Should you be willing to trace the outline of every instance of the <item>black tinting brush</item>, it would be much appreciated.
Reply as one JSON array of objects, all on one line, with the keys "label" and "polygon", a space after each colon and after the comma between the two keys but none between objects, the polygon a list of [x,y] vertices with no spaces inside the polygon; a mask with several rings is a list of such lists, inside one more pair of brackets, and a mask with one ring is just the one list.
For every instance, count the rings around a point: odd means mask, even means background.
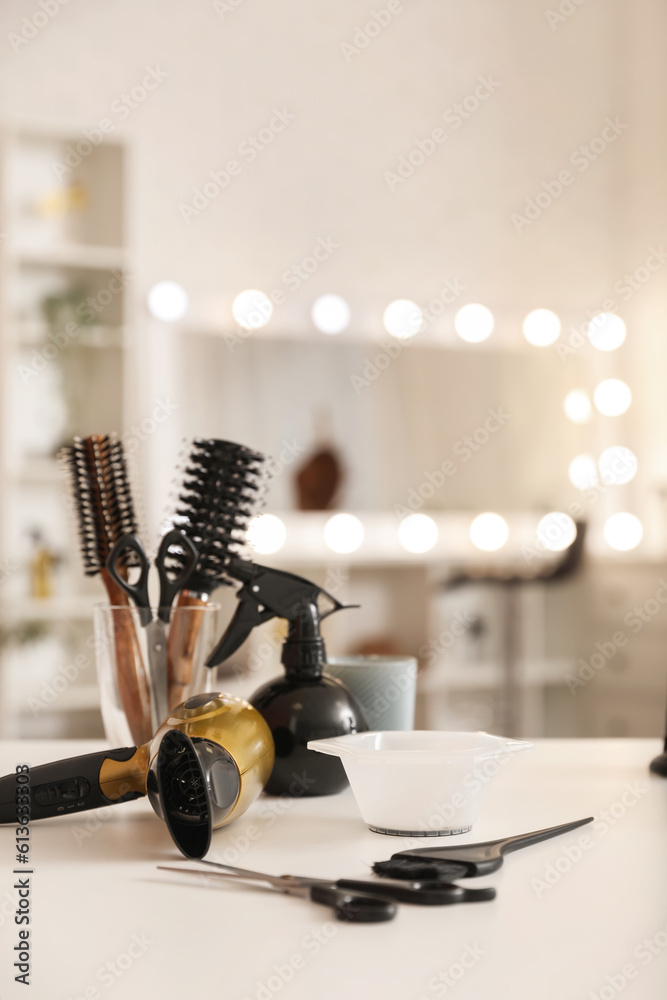
[{"label": "black tinting brush", "polygon": [[530,833],[482,843],[438,848],[423,848],[396,853],[387,861],[374,863],[372,869],[375,874],[388,878],[425,881],[429,880],[450,881],[454,879],[486,875],[500,868],[505,854],[576,829],[593,821],[593,816],[577,821]]}]

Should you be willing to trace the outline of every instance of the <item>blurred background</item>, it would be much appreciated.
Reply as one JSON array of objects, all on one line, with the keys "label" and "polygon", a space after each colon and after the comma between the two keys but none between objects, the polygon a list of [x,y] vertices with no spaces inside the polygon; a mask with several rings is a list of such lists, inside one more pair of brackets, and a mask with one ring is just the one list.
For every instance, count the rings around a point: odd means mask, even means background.
[{"label": "blurred background", "polygon": [[[143,494],[146,538],[153,543],[166,514],[184,437],[217,435],[273,455],[265,518],[255,527],[256,558],[305,574],[361,609],[337,616],[326,633],[329,652],[398,652],[419,656],[418,725],[430,728],[478,728],[529,736],[661,736],[666,697],[667,505],[667,245],[667,134],[664,129],[666,8],[656,0],[469,0],[381,0],[375,5],[256,0],[114,0],[9,0],[0,6],[0,184],[1,400],[0,423],[0,734],[4,736],[101,736],[90,607],[104,592],[83,577],[55,455],[76,434],[119,432]],[[270,627],[221,669],[220,684],[246,695],[280,668]]]}]

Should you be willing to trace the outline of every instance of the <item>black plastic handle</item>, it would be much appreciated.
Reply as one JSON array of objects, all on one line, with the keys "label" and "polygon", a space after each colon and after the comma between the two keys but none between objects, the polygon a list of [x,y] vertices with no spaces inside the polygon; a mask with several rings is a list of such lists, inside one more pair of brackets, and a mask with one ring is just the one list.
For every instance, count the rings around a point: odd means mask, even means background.
[{"label": "black plastic handle", "polygon": [[[148,588],[148,578],[150,566],[148,559],[138,538],[132,534],[126,534],[119,539],[110,552],[107,561],[106,568],[113,579],[134,602],[139,611],[141,624],[145,627],[152,621]],[[138,579],[134,584],[130,584],[123,576],[119,569],[124,566],[125,560],[121,560],[121,555],[129,550],[136,554],[140,568],[140,574]]]},{"label": "black plastic handle", "polygon": [[356,923],[363,922],[383,922],[393,919],[397,911],[395,904],[389,900],[376,896],[352,893],[340,889],[333,885],[318,884],[310,887],[310,897],[313,902],[331,906],[338,920]]},{"label": "black plastic handle", "polygon": [[246,586],[240,589],[237,595],[239,603],[232,619],[222,637],[206,659],[206,666],[211,668],[220,664],[230,657],[239,648],[249,635],[253,628],[275,617],[274,611],[266,607],[260,612],[258,600]]},{"label": "black plastic handle", "polygon": [[490,874],[502,866],[504,854],[538,843],[576,829],[593,821],[593,817],[587,817],[580,820],[529,833],[476,844],[423,848],[410,850],[393,855],[390,863],[385,863],[383,872],[377,873],[391,875],[390,865],[392,861],[402,864],[410,859],[418,859],[441,870],[442,876],[446,878],[446,871],[440,867],[442,863],[452,862],[468,865],[467,878]]},{"label": "black plastic handle", "polygon": [[[186,587],[195,570],[199,557],[198,550],[190,538],[178,529],[172,529],[164,535],[161,541],[155,561],[160,584],[159,607],[158,614],[161,620],[168,624],[170,618],[171,606],[177,594]],[[168,564],[170,548],[179,548],[185,552],[185,564],[174,576]]]},{"label": "black plastic handle", "polygon": [[[100,786],[100,772],[105,761],[109,759],[122,762],[128,761],[135,755],[137,747],[102,751],[49,763],[30,769],[30,819],[34,820],[69,814],[114,804],[141,796],[140,792],[130,791],[117,799],[111,800],[104,795]],[[0,823],[17,823],[16,788],[26,789],[28,785],[17,786],[15,773],[0,778]]]},{"label": "black plastic handle", "polygon": [[522,835],[513,836],[505,839],[501,846],[501,850],[503,855],[522,848],[528,846],[545,841],[552,838],[574,830],[582,826],[593,822],[594,817],[587,817],[582,819]]},{"label": "black plastic handle", "polygon": [[[410,884],[403,883],[377,882],[343,879],[335,883],[339,888],[371,893],[388,898],[397,902],[420,905],[448,905],[463,902],[495,898],[495,889],[470,890],[455,884],[440,882],[417,882]],[[484,894],[479,897],[476,893]]]}]

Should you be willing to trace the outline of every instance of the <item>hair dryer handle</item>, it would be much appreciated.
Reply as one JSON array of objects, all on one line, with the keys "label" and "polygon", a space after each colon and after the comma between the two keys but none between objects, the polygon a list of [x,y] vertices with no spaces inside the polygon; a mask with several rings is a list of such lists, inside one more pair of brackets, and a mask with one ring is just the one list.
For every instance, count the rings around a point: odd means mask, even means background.
[{"label": "hair dryer handle", "polygon": [[[17,819],[17,796],[30,796],[30,819],[34,820],[69,814],[113,804],[138,797],[146,793],[137,788],[137,782],[133,774],[132,758],[139,752],[137,747],[101,751],[46,764],[29,769],[30,783],[18,784],[14,773],[0,777],[0,823],[16,823],[22,826],[27,816],[21,811],[21,821]],[[103,766],[107,761],[120,763],[121,767],[112,768],[105,790],[114,792],[114,797],[109,797],[104,793],[101,777]],[[128,776],[126,791],[118,780],[124,772]],[[115,791],[121,792],[116,798]],[[24,797],[21,802],[26,805]]]}]

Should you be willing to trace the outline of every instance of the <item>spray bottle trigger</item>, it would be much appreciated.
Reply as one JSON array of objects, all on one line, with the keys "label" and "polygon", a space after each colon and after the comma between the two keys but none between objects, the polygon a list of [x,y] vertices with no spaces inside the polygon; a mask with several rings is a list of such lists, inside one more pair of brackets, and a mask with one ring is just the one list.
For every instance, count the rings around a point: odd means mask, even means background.
[{"label": "spray bottle trigger", "polygon": [[245,587],[238,592],[239,603],[235,613],[229,625],[218,643],[206,659],[206,666],[210,668],[218,665],[230,657],[242,644],[249,635],[253,628],[275,617],[275,613],[271,609],[260,605],[253,593],[244,593]]}]

